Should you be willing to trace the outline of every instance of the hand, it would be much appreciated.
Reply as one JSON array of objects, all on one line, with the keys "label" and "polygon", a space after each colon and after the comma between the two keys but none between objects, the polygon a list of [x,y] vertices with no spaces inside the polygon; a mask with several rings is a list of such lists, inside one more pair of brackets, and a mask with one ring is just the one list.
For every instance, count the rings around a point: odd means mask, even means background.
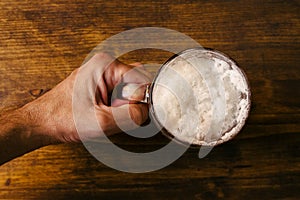
[{"label": "hand", "polygon": [[[111,94],[116,85],[121,82],[148,83],[151,81],[151,75],[140,66],[142,64],[127,65],[115,59],[109,55],[104,53],[100,53],[95,55],[81,67],[73,71],[72,74],[50,91],[34,101],[24,106],[21,111],[26,113],[33,128],[33,133],[43,136],[52,143],[61,142],[77,142],[83,139],[91,139],[102,135],[103,134],[110,135],[121,131],[114,119],[113,112],[118,113],[118,117],[121,117],[122,127],[126,127],[126,129],[131,129],[135,127],[132,123],[132,121],[139,125],[146,121],[148,117],[148,105],[139,103],[128,103],[128,101],[116,99],[110,101]],[[79,120],[83,123],[89,125],[90,117],[94,117],[94,113],[102,129],[102,132],[89,128],[79,137],[74,124],[72,102],[76,99],[76,104],[82,111],[82,116]],[[75,81],[77,81],[77,89],[74,88]],[[125,114],[129,112],[131,119]],[[88,111],[93,111],[93,113],[87,114]]]}]

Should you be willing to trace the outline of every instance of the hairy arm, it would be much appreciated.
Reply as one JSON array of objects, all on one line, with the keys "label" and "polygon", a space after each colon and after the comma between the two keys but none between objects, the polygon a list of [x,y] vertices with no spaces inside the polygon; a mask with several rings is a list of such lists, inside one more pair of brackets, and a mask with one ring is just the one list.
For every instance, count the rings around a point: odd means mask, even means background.
[{"label": "hairy arm", "polygon": [[[148,106],[142,104],[125,102],[122,100],[109,101],[110,96],[116,85],[123,81],[142,83],[149,83],[151,78],[150,74],[141,68],[125,64],[104,53],[94,55],[86,64],[75,70],[64,80],[47,93],[35,100],[16,110],[9,112],[0,114],[0,165],[12,159],[38,148],[52,144],[72,142],[79,142],[86,139],[91,139],[105,135],[110,135],[121,131],[120,127],[116,124],[113,114],[113,109],[121,118],[121,122],[126,129],[133,129],[132,121],[138,125],[142,124],[148,117]],[[78,120],[88,125],[90,117],[96,117],[98,123],[102,128],[102,132],[95,130],[88,129],[79,136],[77,132],[73,116],[73,109],[72,104],[74,95],[78,106],[84,111],[94,110],[90,116],[83,115]],[[74,90],[74,83],[76,79],[83,83],[79,86],[79,90]],[[86,91],[91,91],[91,88],[97,88],[96,96]],[[77,75],[81,72],[81,76]]]}]

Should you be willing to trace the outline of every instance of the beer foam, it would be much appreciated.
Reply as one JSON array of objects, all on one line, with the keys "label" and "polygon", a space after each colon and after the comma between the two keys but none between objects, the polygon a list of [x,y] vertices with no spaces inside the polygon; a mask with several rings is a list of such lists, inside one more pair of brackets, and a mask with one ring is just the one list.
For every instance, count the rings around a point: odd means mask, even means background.
[{"label": "beer foam", "polygon": [[[201,145],[215,145],[226,141],[230,139],[239,132],[246,120],[250,107],[250,93],[247,81],[242,71],[238,68],[234,62],[223,55],[210,50],[196,49],[197,50],[184,52],[167,63],[162,67],[156,78],[152,93],[152,104],[156,120],[164,129],[178,140],[185,143]],[[217,107],[218,109],[214,110],[214,102],[223,98],[224,107]],[[217,122],[214,116],[223,116],[222,120]],[[222,128],[219,130],[215,130],[216,123]]]}]

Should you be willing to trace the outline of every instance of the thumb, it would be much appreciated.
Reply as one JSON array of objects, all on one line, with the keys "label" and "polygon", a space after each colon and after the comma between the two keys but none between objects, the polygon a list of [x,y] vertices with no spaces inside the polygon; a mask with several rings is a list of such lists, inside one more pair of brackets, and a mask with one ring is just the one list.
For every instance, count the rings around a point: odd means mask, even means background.
[{"label": "thumb", "polygon": [[[100,125],[106,135],[111,135],[122,131],[126,131],[136,129],[148,119],[148,106],[147,104],[135,103],[127,103],[117,107],[100,106],[102,107],[97,114],[97,116]],[[103,113],[104,109],[107,112]]]},{"label": "thumb", "polygon": [[137,83],[121,83],[114,88],[112,95],[112,99],[111,106],[117,107],[127,103],[128,105],[128,101],[131,103],[143,102],[145,99],[148,86],[148,84],[142,83],[143,84]]}]

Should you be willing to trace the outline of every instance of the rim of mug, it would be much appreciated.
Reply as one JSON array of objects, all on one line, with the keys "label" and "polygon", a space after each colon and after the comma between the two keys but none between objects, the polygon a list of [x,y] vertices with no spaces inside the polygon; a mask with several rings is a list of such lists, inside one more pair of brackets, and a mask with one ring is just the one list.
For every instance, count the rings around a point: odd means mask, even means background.
[{"label": "rim of mug", "polygon": [[[243,128],[249,116],[251,107],[251,91],[248,79],[245,72],[241,69],[233,59],[224,53],[214,49],[201,47],[197,47],[195,48],[190,48],[182,51],[172,56],[160,66],[149,88],[149,114],[151,115],[151,119],[154,120],[155,125],[161,128],[160,132],[165,136],[171,140],[173,140],[182,145],[188,146],[192,148],[198,148],[202,146],[216,146],[228,141],[235,137]],[[179,56],[195,50],[210,53],[216,58],[220,59],[231,65],[234,65],[236,70],[240,73],[246,86],[247,92],[247,98],[248,100],[245,113],[241,120],[236,125],[225,131],[219,139],[210,142],[200,141],[200,143],[190,143],[181,140],[177,138],[164,127],[159,121],[157,116],[156,116],[153,104],[153,95],[152,93],[157,79],[160,73],[164,68],[168,66],[168,64]],[[239,128],[231,133],[230,131],[237,127]]]}]

